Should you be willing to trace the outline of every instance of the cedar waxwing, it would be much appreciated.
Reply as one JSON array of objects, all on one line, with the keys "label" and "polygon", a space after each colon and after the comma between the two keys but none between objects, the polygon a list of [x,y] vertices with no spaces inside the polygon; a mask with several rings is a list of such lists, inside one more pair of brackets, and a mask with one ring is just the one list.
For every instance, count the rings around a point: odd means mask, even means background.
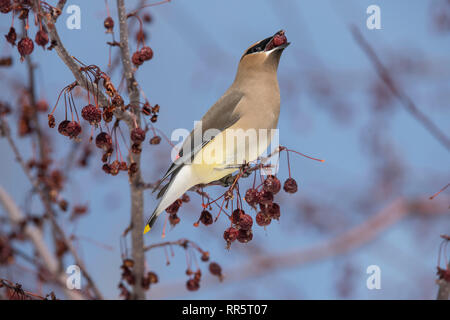
[{"label": "cedar waxwing", "polygon": [[[289,45],[282,29],[274,35],[258,42],[249,47],[241,57],[234,82],[219,100],[210,108],[185,141],[179,154],[155,189],[159,189],[160,183],[170,177],[169,182],[161,188],[158,194],[159,203],[146,223],[144,233],[149,231],[160,214],[176,200],[192,187],[198,185],[204,185],[220,179],[240,169],[242,165],[255,160],[266,151],[271,142],[273,129],[277,128],[280,109],[280,96],[277,75],[277,69],[282,52]],[[254,132],[258,142],[253,141],[245,135],[249,132]],[[264,129],[271,132],[268,136],[260,133]],[[236,139],[242,143],[235,143]],[[200,138],[196,139],[198,133]]]}]

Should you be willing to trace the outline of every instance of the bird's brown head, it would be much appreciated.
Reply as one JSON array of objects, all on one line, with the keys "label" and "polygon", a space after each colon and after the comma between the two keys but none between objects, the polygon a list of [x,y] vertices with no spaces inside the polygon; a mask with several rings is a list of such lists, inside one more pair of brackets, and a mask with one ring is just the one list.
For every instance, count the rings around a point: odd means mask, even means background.
[{"label": "bird's brown head", "polygon": [[250,46],[244,53],[240,61],[239,67],[240,71],[251,72],[260,70],[277,71],[279,60],[284,49],[290,44],[287,40],[284,30],[280,30],[272,36],[259,41]]}]

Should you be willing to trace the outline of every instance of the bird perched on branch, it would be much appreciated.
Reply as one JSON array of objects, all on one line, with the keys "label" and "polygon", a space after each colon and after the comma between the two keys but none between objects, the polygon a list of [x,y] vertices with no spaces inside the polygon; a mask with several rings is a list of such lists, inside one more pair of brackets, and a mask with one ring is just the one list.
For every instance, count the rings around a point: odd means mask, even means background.
[{"label": "bird perched on branch", "polygon": [[193,186],[211,183],[220,179],[240,169],[242,165],[256,160],[269,147],[273,134],[273,129],[277,128],[280,109],[280,96],[277,75],[278,64],[283,50],[289,45],[283,29],[272,36],[257,42],[246,50],[240,60],[236,76],[233,83],[218,101],[213,105],[196,125],[191,133],[184,142],[181,151],[155,189],[159,189],[162,182],[169,180],[160,190],[157,197],[159,202],[146,224],[144,233],[148,232],[154,224],[158,216],[177,199]]}]

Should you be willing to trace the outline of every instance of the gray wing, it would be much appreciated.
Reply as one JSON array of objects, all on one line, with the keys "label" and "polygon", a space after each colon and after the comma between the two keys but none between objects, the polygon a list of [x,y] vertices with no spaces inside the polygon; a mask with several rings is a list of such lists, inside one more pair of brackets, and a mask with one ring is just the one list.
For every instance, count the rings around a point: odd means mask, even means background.
[{"label": "gray wing", "polygon": [[[235,123],[240,117],[238,113],[234,112],[236,107],[244,95],[241,91],[235,90],[228,90],[207,112],[202,118],[201,136],[203,139],[203,133],[209,129],[216,129],[221,132]],[[184,165],[187,161],[191,161],[195,156],[209,141],[194,141],[194,133],[196,129],[195,128],[185,140],[179,153],[179,158],[173,162],[164,176],[157,184],[153,192],[157,190],[163,181],[164,181],[172,174],[176,175],[183,164]],[[163,187],[158,194],[157,198],[161,197],[165,192],[165,188]],[[188,150],[190,151],[183,155],[183,150]]]}]

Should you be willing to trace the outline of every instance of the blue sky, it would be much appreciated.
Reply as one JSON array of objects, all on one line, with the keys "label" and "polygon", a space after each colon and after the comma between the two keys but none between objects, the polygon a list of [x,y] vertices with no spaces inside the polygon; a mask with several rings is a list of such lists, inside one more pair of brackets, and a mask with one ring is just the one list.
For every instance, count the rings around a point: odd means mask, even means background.
[{"label": "blue sky", "polygon": [[[424,57],[435,63],[429,76],[418,77],[412,72],[399,75],[399,82],[407,85],[407,92],[437,125],[449,135],[450,116],[447,105],[441,101],[430,103],[436,88],[449,89],[450,70],[448,56],[450,49],[449,34],[437,35],[432,29],[429,3],[424,1],[249,1],[174,0],[170,3],[148,9],[155,21],[147,28],[149,35],[148,43],[154,50],[154,58],[138,69],[137,78],[150,102],[162,105],[157,127],[167,134],[177,128],[190,128],[231,84],[241,54],[251,44],[284,28],[291,45],[283,54],[279,69],[282,108],[280,120],[280,143],[291,148],[326,160],[324,164],[292,156],[293,175],[300,183],[300,194],[283,197],[282,219],[265,230],[256,229],[254,240],[243,249],[234,244],[230,251],[225,250],[222,235],[227,223],[222,220],[208,228],[192,226],[200,211],[198,197],[181,211],[182,223],[168,233],[165,241],[185,237],[195,241],[211,253],[212,258],[226,269],[246,261],[251,253],[262,248],[269,253],[307,246],[329,238],[333,235],[300,223],[297,227],[289,226],[289,220],[300,214],[295,197],[314,199],[325,204],[337,203],[336,214],[341,211],[349,212],[349,227],[375,212],[360,212],[349,195],[363,194],[374,179],[373,164],[361,138],[371,120],[370,102],[364,93],[370,81],[377,77],[369,61],[354,41],[348,27],[354,23],[383,59],[389,60],[395,54],[419,60]],[[192,295],[185,290],[178,291],[172,298],[316,298],[331,299],[339,296],[335,289],[343,265],[351,264],[354,270],[352,298],[434,298],[433,281],[439,234],[449,232],[448,214],[436,223],[431,224],[435,238],[429,237],[424,246],[416,249],[415,229],[420,222],[411,219],[390,229],[374,242],[357,251],[342,257],[286,270],[264,277],[236,283],[209,286]],[[127,176],[106,177],[100,169],[100,156],[97,152],[91,160],[91,167],[71,175],[74,183],[64,192],[69,199],[89,204],[91,214],[77,223],[76,233],[113,246],[113,251],[104,250],[86,242],[80,242],[84,259],[108,297],[117,298],[120,260],[119,237],[129,221],[129,194]],[[428,195],[448,183],[450,157],[448,152],[414,119],[395,101],[392,111],[386,119],[388,135],[396,154],[406,161],[408,172],[404,188],[393,191],[392,198],[403,195]],[[81,30],[69,30],[63,25],[68,13],[63,13],[57,25],[62,39],[69,52],[81,60],[106,69],[109,35],[104,34],[103,21],[106,13],[103,1],[67,1],[81,6]],[[40,90],[52,106],[60,89],[74,80],[71,74],[54,52],[45,52],[36,47],[32,58],[39,63],[37,75]],[[334,108],[312,97],[307,81],[310,72],[316,72],[330,78],[339,95],[351,104],[353,117],[347,124],[338,123],[327,108]],[[6,142],[0,139],[1,160],[0,181],[19,203],[23,203],[28,185]],[[161,286],[186,280],[184,254],[181,249],[174,248],[176,254],[170,266],[166,267],[163,250],[150,252],[147,258],[148,267],[160,275]],[[146,181],[155,181],[170,162],[170,147],[164,144],[155,147],[146,144],[143,153],[143,174]],[[430,286],[418,294],[402,270],[405,259],[416,264],[417,274],[429,280]],[[366,266],[377,263],[383,270],[383,288],[377,292],[365,289]],[[382,29],[370,31],[365,27],[366,7],[375,3],[381,7]],[[62,164],[69,144],[64,137],[55,134],[52,142]],[[26,72],[13,49],[16,63],[11,71],[0,70],[0,76],[13,72],[16,78],[25,79]],[[145,196],[146,215],[150,213],[155,203],[153,195],[148,191]],[[158,242],[162,227],[160,222],[153,233],[146,238],[147,243]],[[30,143],[21,142],[23,154],[31,155]],[[2,14],[1,28],[5,34],[10,23]],[[284,158],[279,177],[288,177]],[[2,56],[12,52],[8,44],[2,44]],[[12,94],[6,90],[1,90],[1,99],[8,99]],[[110,1],[112,15],[115,19],[115,3]],[[131,9],[137,1],[126,1]],[[120,79],[116,73],[112,79],[118,84]],[[66,218],[61,221],[72,231]]]}]

